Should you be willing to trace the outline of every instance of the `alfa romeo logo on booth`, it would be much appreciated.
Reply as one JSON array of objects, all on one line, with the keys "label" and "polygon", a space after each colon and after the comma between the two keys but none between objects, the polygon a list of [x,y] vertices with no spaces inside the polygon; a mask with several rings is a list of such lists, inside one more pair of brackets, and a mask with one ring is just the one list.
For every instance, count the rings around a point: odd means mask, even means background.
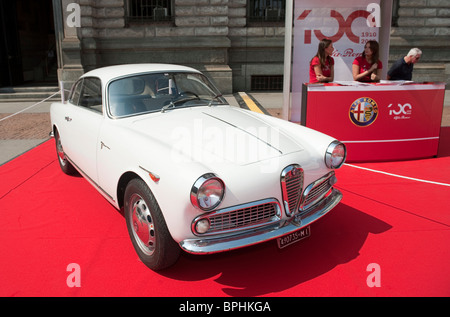
[{"label": "alfa romeo logo on booth", "polygon": [[365,127],[371,125],[376,119],[378,115],[378,107],[377,103],[372,99],[367,97],[359,98],[352,103],[349,113],[350,119],[354,124],[358,126]]}]

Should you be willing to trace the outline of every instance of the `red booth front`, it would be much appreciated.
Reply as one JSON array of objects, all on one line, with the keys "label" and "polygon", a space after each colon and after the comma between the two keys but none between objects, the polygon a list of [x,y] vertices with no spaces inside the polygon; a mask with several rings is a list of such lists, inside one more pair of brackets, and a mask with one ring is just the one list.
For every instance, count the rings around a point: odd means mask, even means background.
[{"label": "red booth front", "polygon": [[306,126],[333,136],[346,144],[348,151],[347,162],[383,161],[413,159],[437,156],[445,90],[445,83],[410,83],[402,85],[393,83],[371,84],[365,84],[352,82],[347,85],[337,84],[303,84],[302,117],[302,124]]}]

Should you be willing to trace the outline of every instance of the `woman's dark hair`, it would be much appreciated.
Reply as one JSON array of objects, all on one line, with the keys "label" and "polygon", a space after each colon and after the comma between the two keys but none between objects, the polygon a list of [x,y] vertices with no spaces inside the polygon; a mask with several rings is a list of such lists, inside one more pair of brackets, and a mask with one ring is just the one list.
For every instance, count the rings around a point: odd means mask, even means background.
[{"label": "woman's dark hair", "polygon": [[[377,41],[373,40],[366,42],[366,45],[369,44],[369,46],[372,52],[371,63],[372,64],[377,63],[379,60],[379,45]],[[362,55],[365,59],[365,53],[364,50]]]},{"label": "woman's dark hair", "polygon": [[325,67],[326,61],[326,59],[331,60],[331,58],[330,56],[326,57],[325,50],[330,44],[331,46],[332,42],[330,39],[323,39],[319,42],[318,47],[318,49],[316,54],[315,57],[318,57],[322,68]]}]

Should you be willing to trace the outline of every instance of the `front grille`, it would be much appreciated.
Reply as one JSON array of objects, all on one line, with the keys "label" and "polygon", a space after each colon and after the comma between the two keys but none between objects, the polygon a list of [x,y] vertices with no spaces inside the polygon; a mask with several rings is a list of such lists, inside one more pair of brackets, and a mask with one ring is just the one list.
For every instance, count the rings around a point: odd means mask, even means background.
[{"label": "front grille", "polygon": [[332,172],[307,187],[304,192],[300,208],[302,210],[306,210],[317,202],[325,196],[329,192],[333,185],[330,180],[335,174]]},{"label": "front grille", "polygon": [[297,165],[290,165],[283,170],[281,176],[281,183],[283,198],[287,214],[290,215],[296,212],[300,200],[301,194],[303,187],[303,170]]},{"label": "front grille", "polygon": [[203,219],[208,219],[210,224],[210,228],[204,235],[210,234],[227,233],[231,231],[237,231],[243,229],[247,229],[264,225],[276,222],[280,219],[280,208],[278,204],[275,200],[270,199],[262,201],[224,209],[200,217],[195,220],[194,224]]}]

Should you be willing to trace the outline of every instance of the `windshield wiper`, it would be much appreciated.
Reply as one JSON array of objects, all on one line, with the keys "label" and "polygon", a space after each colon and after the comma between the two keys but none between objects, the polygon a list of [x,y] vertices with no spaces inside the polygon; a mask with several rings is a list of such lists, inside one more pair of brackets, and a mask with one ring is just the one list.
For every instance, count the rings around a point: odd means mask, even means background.
[{"label": "windshield wiper", "polygon": [[167,110],[172,107],[173,108],[175,108],[175,105],[172,100],[171,100],[169,104],[162,107],[161,112],[161,113],[165,113],[166,111]]},{"label": "windshield wiper", "polygon": [[211,106],[213,101],[217,99],[219,101],[220,101],[219,98],[222,97],[222,94],[217,94],[219,95],[214,96],[210,101],[208,105],[209,108]]},{"label": "windshield wiper", "polygon": [[197,97],[185,97],[187,98],[183,98],[176,100],[170,100],[170,103],[167,105],[163,107],[162,106],[161,112],[163,113],[170,108],[175,108],[177,103],[185,102],[187,101],[200,99]]}]

